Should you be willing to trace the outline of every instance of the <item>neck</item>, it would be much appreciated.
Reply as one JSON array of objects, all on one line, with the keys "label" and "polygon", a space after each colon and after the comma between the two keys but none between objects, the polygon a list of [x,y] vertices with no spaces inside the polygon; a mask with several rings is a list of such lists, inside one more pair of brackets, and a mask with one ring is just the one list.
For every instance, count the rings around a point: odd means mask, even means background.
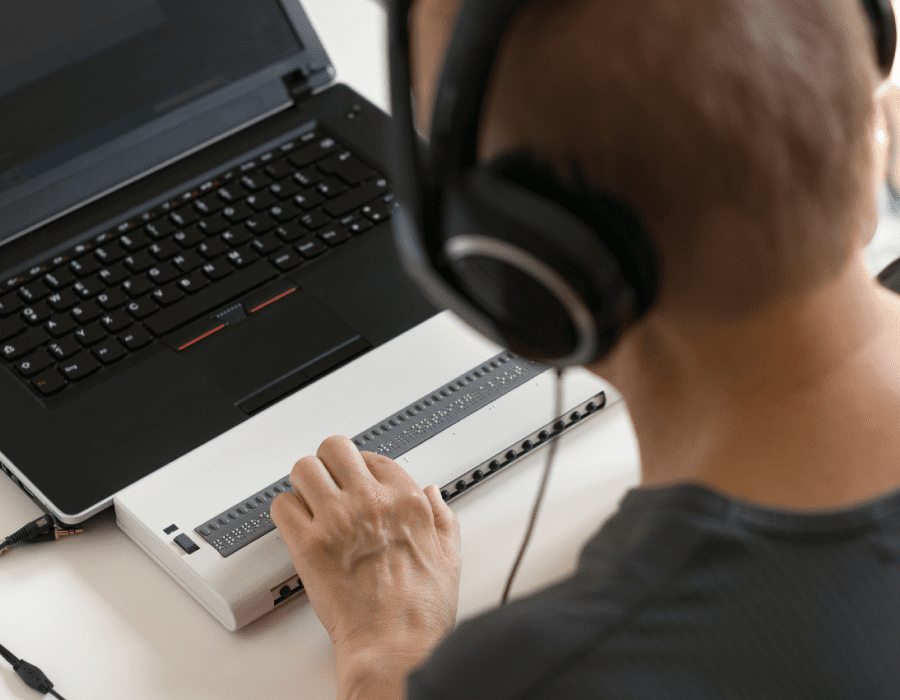
[{"label": "neck", "polygon": [[871,280],[860,256],[854,258],[839,277],[817,291],[740,320],[688,326],[660,311],[646,318],[597,371],[620,390],[629,406],[641,452],[643,486],[652,487],[684,482],[699,483],[743,499],[789,508],[832,508],[850,505],[900,487],[900,420],[900,374],[900,299]]}]

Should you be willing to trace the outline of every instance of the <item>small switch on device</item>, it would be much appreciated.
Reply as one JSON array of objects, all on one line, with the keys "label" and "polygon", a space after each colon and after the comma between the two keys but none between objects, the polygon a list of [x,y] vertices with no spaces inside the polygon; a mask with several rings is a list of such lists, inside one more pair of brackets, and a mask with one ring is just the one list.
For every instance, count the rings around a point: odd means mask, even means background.
[{"label": "small switch on device", "polygon": [[195,543],[184,533],[175,536],[174,540],[187,554],[191,554],[194,552],[199,550],[199,546]]}]

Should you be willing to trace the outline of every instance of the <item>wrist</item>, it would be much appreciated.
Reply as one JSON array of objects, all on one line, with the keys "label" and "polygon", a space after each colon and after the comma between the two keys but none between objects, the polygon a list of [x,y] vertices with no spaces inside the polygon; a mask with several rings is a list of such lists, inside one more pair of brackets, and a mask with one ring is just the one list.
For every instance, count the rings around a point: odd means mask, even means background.
[{"label": "wrist", "polygon": [[336,665],[339,700],[365,700],[369,698],[399,699],[404,696],[405,683],[408,675],[426,660],[439,640],[416,637],[381,639],[375,645],[355,645],[351,648],[346,645],[336,649]]}]

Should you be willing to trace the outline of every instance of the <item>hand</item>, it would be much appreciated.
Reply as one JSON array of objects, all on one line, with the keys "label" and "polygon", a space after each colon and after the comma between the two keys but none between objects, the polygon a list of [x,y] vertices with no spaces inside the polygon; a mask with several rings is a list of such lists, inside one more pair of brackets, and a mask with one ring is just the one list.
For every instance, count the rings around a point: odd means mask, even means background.
[{"label": "hand", "polygon": [[281,532],[313,608],[335,645],[340,686],[342,673],[358,672],[358,662],[402,670],[403,675],[419,663],[452,628],[456,617],[460,570],[458,522],[434,485],[422,490],[394,460],[371,452],[360,452],[347,437],[330,437],[321,444],[315,457],[307,456],[296,463],[290,477],[295,493],[280,494],[271,505],[271,517]]}]

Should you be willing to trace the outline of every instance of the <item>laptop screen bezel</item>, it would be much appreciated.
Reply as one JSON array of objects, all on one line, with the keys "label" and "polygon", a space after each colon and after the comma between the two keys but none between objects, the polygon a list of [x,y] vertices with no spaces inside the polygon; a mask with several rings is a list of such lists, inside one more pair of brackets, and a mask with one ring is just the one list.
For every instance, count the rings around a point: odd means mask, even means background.
[{"label": "laptop screen bezel", "polygon": [[299,0],[278,0],[286,21],[298,38],[301,48],[297,53],[268,66],[241,80],[230,84],[192,101],[155,120],[33,178],[19,187],[9,191],[7,201],[0,197],[0,257],[4,246],[101,198],[276,112],[291,106],[295,99],[283,79],[291,74],[300,78],[303,89],[315,89],[332,82],[335,70]]}]

